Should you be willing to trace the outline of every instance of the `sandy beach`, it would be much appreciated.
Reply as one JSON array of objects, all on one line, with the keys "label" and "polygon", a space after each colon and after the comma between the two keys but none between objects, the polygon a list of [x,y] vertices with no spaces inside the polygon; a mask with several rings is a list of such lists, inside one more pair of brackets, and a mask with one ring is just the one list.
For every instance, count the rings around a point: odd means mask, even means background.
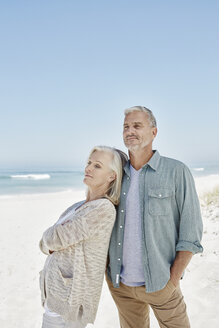
[{"label": "sandy beach", "polygon": [[[0,262],[0,288],[1,292],[0,323],[0,328],[41,328],[43,309],[40,303],[40,296],[38,280],[38,272],[42,269],[46,256],[39,251],[38,244],[44,230],[55,222],[60,214],[69,206],[75,202],[85,198],[84,192],[69,191],[61,193],[0,197],[1,231],[0,247],[1,251]],[[210,194],[219,183],[219,174],[195,179],[200,199],[204,225],[204,231],[202,243],[204,248],[204,253],[194,256],[186,271],[185,276],[181,283],[187,306],[192,328],[214,328],[218,326],[219,317],[219,199],[217,195]],[[95,324],[87,327],[104,328],[119,328],[117,311],[104,281],[100,304]],[[151,312],[151,328],[157,328],[158,324]]]}]

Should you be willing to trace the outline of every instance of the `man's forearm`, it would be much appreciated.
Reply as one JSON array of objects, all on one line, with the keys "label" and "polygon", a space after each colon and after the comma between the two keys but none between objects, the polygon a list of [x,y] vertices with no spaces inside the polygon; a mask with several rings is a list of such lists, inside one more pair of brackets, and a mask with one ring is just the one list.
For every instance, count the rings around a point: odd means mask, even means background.
[{"label": "man's forearm", "polygon": [[181,278],[183,273],[185,269],[189,263],[193,255],[193,253],[188,251],[178,251],[177,254],[173,264],[171,267],[170,272],[170,278],[174,285],[176,286]]}]

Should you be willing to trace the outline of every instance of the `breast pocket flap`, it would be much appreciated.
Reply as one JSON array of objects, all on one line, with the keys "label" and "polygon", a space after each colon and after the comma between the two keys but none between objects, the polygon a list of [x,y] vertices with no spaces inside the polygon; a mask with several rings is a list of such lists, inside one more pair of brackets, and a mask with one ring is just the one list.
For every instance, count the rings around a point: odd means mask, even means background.
[{"label": "breast pocket flap", "polygon": [[160,216],[163,215],[167,215],[171,210],[171,197],[172,197],[174,193],[173,190],[165,188],[153,189],[152,188],[148,190],[149,202],[149,207],[148,205],[149,213],[152,215]]},{"label": "breast pocket flap", "polygon": [[162,188],[164,189],[149,189],[148,191],[148,195],[151,197],[162,198],[160,199],[170,197],[173,195],[173,191],[170,189]]}]

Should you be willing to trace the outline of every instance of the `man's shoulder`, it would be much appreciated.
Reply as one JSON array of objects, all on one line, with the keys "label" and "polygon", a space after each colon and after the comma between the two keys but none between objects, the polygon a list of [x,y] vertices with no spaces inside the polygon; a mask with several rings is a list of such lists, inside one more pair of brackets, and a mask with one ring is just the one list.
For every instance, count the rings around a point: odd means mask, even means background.
[{"label": "man's shoulder", "polygon": [[160,156],[160,161],[158,171],[165,172],[172,172],[176,176],[180,177],[181,176],[192,177],[192,173],[189,168],[186,164],[178,160],[171,158],[163,156]]},{"label": "man's shoulder", "polygon": [[167,157],[165,156],[160,156],[160,160],[161,164],[169,166],[169,167],[181,169],[187,168],[186,164],[185,164],[182,162],[176,159]]}]

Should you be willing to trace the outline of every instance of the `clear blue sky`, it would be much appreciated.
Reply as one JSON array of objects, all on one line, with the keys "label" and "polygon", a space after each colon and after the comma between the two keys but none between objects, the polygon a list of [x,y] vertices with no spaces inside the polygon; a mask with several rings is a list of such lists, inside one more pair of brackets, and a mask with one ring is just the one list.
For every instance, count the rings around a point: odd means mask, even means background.
[{"label": "clear blue sky", "polygon": [[219,19],[219,1],[190,0],[176,1],[163,0],[157,1],[119,0],[103,1],[90,0],[84,1],[64,0],[12,1],[0,2],[0,93],[0,168],[54,167],[59,168],[75,168],[83,165],[89,151],[94,145],[103,144],[114,146],[124,149],[122,137],[123,109],[135,105],[142,105],[150,108],[157,118],[159,131],[154,147],[158,149],[161,154],[181,160],[190,165],[209,163],[215,164],[219,163]]}]

